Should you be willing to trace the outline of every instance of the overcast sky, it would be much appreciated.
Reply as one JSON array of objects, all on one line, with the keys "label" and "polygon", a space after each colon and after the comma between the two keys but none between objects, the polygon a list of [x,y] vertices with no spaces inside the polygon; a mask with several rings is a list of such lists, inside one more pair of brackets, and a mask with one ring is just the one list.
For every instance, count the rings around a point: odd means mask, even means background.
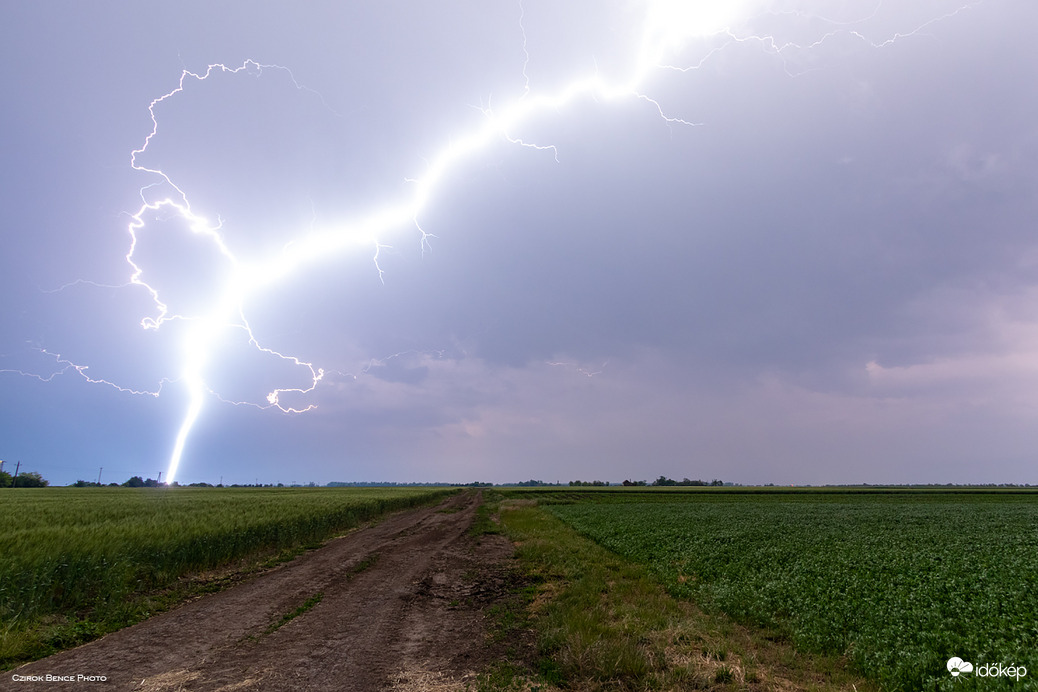
[{"label": "overcast sky", "polygon": [[1032,0],[772,1],[642,3],[526,2],[3,3],[0,15],[3,251],[0,255],[0,457],[56,482],[166,475],[181,433],[180,482],[473,481],[696,478],[752,483],[1038,482],[1038,56],[1032,38],[1038,7]]}]

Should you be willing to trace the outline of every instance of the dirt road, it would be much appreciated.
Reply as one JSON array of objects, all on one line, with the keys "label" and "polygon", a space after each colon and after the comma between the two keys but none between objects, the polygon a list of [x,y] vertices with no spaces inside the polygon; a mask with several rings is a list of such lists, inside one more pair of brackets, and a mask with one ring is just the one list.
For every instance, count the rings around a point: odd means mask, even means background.
[{"label": "dirt road", "polygon": [[[474,493],[464,493],[433,507],[396,514],[376,525],[355,532],[227,590],[200,599],[89,644],[2,674],[0,688],[18,690],[134,690],[142,692],[213,690],[311,690],[360,691],[417,688],[419,678],[457,679],[491,661],[495,655],[485,636],[486,609],[507,595],[508,563],[512,548],[504,537],[491,535],[474,538],[468,534],[479,500]],[[319,603],[285,623],[283,619],[320,594]],[[43,681],[19,681],[14,676],[41,676]],[[78,676],[104,676],[105,681],[84,680]],[[54,682],[54,676],[72,677]]]}]

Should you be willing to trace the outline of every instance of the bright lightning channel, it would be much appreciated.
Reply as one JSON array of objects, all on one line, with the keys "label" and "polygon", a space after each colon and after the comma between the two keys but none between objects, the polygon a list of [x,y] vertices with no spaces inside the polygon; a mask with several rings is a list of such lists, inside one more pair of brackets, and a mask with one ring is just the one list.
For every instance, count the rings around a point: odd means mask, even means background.
[{"label": "bright lightning channel", "polygon": [[[412,225],[418,231],[423,250],[431,236],[419,224],[419,218],[453,167],[501,139],[523,147],[559,154],[554,145],[529,142],[515,134],[523,125],[542,114],[555,112],[576,100],[589,97],[601,101],[635,99],[647,103],[656,116],[671,125],[694,125],[691,121],[669,114],[657,100],[642,90],[647,78],[661,70],[687,71],[697,69],[718,52],[735,43],[754,42],[784,62],[784,52],[814,48],[838,33],[848,34],[875,48],[909,36],[972,5],[968,5],[879,43],[871,42],[858,32],[826,19],[833,29],[809,45],[779,44],[772,36],[740,35],[732,28],[740,18],[752,17],[751,7],[761,1],[697,2],[657,0],[648,4],[645,22],[625,80],[612,81],[598,72],[574,79],[555,92],[536,94],[530,88],[524,7],[519,6],[519,28],[522,35],[524,93],[519,98],[501,109],[482,108],[482,125],[454,139],[430,159],[423,175],[411,181],[410,195],[394,204],[371,210],[353,221],[328,230],[304,232],[265,260],[246,264],[238,260],[222,237],[220,225],[194,213],[186,192],[166,173],[138,162],[160,130],[156,107],[184,92],[190,83],[203,81],[218,73],[261,75],[266,69],[287,71],[297,89],[304,89],[285,67],[247,60],[235,68],[213,63],[201,74],[184,69],[176,88],[153,100],[148,107],[153,127],[141,146],[130,153],[132,169],[157,177],[158,181],[141,189],[142,204],[129,221],[130,246],[125,258],[133,270],[129,282],[147,290],[155,304],[155,314],[141,320],[142,328],[157,330],[172,319],[191,322],[183,343],[182,368],[177,380],[186,387],[189,399],[169,461],[166,482],[173,483],[195,424],[209,394],[224,402],[297,412],[309,410],[282,406],[280,396],[288,392],[305,394],[314,390],[326,372],[310,363],[260,345],[244,315],[244,301],[264,288],[291,278],[301,267],[359,247],[373,248],[375,266],[381,279],[379,252],[385,245],[379,240],[391,230]],[[146,227],[145,217],[159,211],[183,218],[191,232],[208,239],[230,263],[230,275],[221,295],[212,300],[213,309],[204,317],[172,314],[158,292],[142,278],[143,271],[134,258],[140,231]],[[272,390],[265,405],[225,400],[209,388],[204,375],[221,332],[229,327],[244,331],[252,347],[310,371],[309,387]],[[677,65],[672,61],[693,39],[722,38],[722,45],[708,52],[697,64]],[[45,380],[72,368],[91,383],[105,383],[126,392],[158,396],[161,390],[138,392],[86,376],[86,366],[77,365],[50,353],[63,368]],[[156,188],[173,191],[163,198],[150,199]],[[589,378],[601,372],[584,372]]]}]

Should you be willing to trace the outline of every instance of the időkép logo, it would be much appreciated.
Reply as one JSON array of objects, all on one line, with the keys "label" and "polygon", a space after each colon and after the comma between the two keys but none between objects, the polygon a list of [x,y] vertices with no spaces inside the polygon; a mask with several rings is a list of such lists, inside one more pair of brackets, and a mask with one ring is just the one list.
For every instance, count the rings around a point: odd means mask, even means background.
[{"label": "id\u0151k\u00e9p logo", "polygon": [[975,668],[973,664],[958,657],[952,657],[947,662],[947,669],[953,677],[972,673],[978,677],[1006,677],[1013,678],[1018,681],[1027,675],[1027,670],[1025,666],[1008,665],[1000,663],[978,664]]}]

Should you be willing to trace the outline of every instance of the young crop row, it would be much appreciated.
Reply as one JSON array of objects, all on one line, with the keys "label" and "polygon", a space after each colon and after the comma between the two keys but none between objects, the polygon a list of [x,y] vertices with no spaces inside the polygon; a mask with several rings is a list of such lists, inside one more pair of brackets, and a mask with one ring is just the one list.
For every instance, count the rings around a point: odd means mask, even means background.
[{"label": "young crop row", "polygon": [[673,594],[726,612],[742,621],[780,631],[805,650],[849,655],[862,672],[892,690],[951,689],[979,685],[985,689],[1018,684],[1012,679],[952,678],[945,663],[954,656],[975,664],[1001,663],[1027,667],[1033,685],[1038,665],[1038,497],[926,497],[878,498],[866,496],[819,499],[815,497],[706,498],[689,496],[683,501],[640,503],[582,503],[551,506],[551,511],[586,535],[623,556],[647,565]]},{"label": "young crop row", "polygon": [[95,620],[130,596],[168,586],[186,574],[215,568],[247,556],[283,551],[314,543],[383,513],[427,502],[451,491],[419,488],[309,489],[248,488],[244,489],[188,488],[127,489],[51,488],[7,491],[0,506],[0,634],[0,658],[16,658],[23,633],[47,616],[74,617],[89,613]]}]

